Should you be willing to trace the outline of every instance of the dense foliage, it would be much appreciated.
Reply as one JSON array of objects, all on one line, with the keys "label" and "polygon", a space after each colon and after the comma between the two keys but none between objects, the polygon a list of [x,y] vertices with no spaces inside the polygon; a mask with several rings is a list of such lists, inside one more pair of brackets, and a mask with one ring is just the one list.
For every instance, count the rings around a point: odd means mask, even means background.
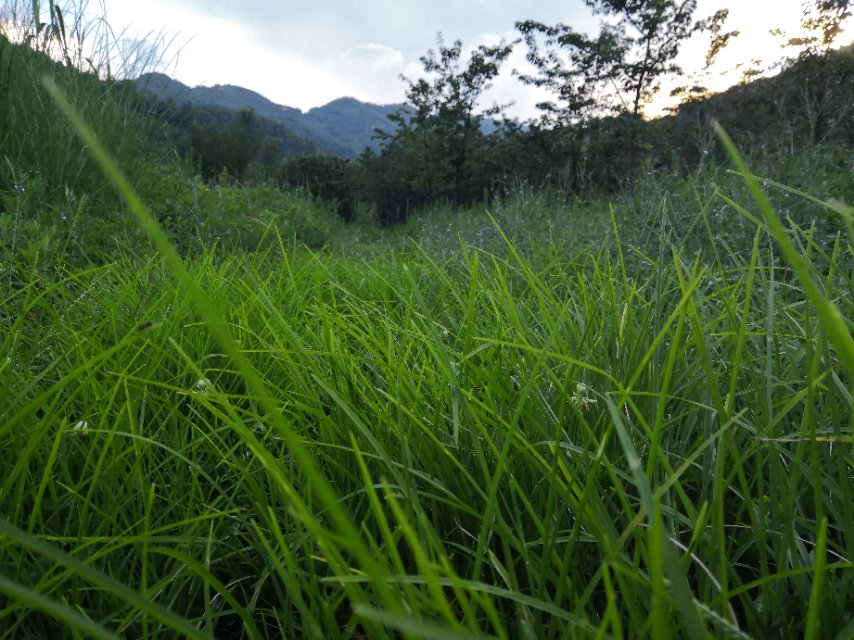
[{"label": "dense foliage", "polygon": [[[350,220],[357,201],[375,209],[375,218],[384,224],[401,223],[416,210],[445,202],[458,208],[485,202],[518,190],[523,185],[555,189],[571,197],[589,197],[633,189],[630,178],[639,171],[682,174],[727,161],[725,152],[711,132],[710,121],[717,120],[736,138],[753,162],[780,179],[776,169],[821,146],[823,156],[836,159],[841,173],[854,137],[854,104],[851,78],[854,73],[854,46],[799,56],[775,77],[758,79],[716,95],[689,95],[676,113],[645,122],[632,110],[607,116],[610,107],[595,104],[589,94],[573,92],[580,71],[527,79],[538,84],[553,83],[557,92],[564,91],[562,101],[543,103],[543,120],[522,125],[507,120],[486,127],[498,109],[476,108],[478,97],[501,60],[484,73],[485,58],[476,56],[463,63],[460,42],[447,47],[443,42],[425,58],[425,70],[434,75],[433,85],[424,79],[411,82],[409,101],[379,134],[380,150],[367,149],[355,162],[322,156],[304,142],[287,142],[287,130],[251,113],[174,105],[164,111],[165,120],[178,126],[177,148],[210,180],[224,175],[239,180],[272,180],[285,187],[300,186],[340,207],[343,219]],[[522,24],[530,35],[529,47],[547,46],[549,41],[534,43],[534,24]],[[469,82],[465,96],[459,88],[446,90],[446,82]],[[842,198],[846,191],[837,189],[822,194]],[[549,31],[559,41],[567,34]],[[548,66],[547,59],[539,55],[539,64]]]}]

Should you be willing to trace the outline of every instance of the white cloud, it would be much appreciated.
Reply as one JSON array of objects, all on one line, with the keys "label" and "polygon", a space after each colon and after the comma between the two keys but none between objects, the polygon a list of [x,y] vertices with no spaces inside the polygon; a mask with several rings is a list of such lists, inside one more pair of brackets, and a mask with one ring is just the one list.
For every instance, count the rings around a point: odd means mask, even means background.
[{"label": "white cloud", "polygon": [[383,103],[402,102],[404,98],[404,86],[399,77],[406,65],[406,60],[402,51],[386,45],[374,43],[366,43],[351,47],[343,52],[336,58],[324,61],[324,68],[339,79],[346,79],[348,89],[339,93],[372,103]]},{"label": "white cloud", "polygon": [[372,71],[400,70],[406,61],[403,54],[400,50],[379,44],[369,43],[356,46],[345,51],[342,57],[345,64],[356,66],[366,66]]},{"label": "white cloud", "polygon": [[527,0],[505,0],[501,2],[478,0],[434,0],[430,3],[402,0],[374,0],[365,3],[332,1],[308,3],[292,1],[273,3],[251,0],[150,0],[144,4],[131,0],[105,0],[111,21],[118,29],[133,23],[133,31],[156,30],[179,31],[178,43],[184,43],[176,66],[168,71],[187,84],[238,84],[259,92],[277,102],[305,109],[345,95],[373,102],[386,103],[403,101],[406,87],[399,75],[416,79],[424,72],[418,58],[436,45],[436,33],[442,30],[447,44],[461,38],[465,47],[501,40],[497,34],[512,32],[514,20],[532,17],[548,22],[569,19],[581,5],[581,0],[551,0],[531,6]]}]

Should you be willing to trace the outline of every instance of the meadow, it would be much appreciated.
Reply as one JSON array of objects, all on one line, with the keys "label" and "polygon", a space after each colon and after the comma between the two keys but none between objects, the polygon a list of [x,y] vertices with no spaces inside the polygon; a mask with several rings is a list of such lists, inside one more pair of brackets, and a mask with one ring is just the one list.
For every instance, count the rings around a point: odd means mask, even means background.
[{"label": "meadow", "polygon": [[[685,177],[645,176],[633,194],[574,199],[527,187],[466,212],[436,206],[395,229],[341,221],[307,194],[189,182],[135,156],[134,135],[94,138],[86,123],[117,132],[123,111],[90,82],[76,80],[4,115],[19,118],[4,140],[16,155],[3,155],[17,182],[0,197],[0,638],[710,638],[849,638],[854,636],[854,424],[853,420],[854,214],[847,205],[753,175],[722,130],[732,162]],[[28,68],[0,64],[0,75],[19,87],[42,86],[38,59]],[[806,183],[819,184],[821,150],[797,164]]]},{"label": "meadow", "polygon": [[[777,229],[769,202],[723,204],[755,227],[745,252],[717,241],[714,251],[692,256],[674,240],[666,202],[648,202],[658,234],[632,228],[639,244],[626,244],[616,208],[568,208],[546,225],[523,225],[528,215],[541,221],[553,203],[522,198],[504,203],[471,242],[442,240],[440,222],[418,242],[382,240],[351,249],[315,251],[290,245],[271,227],[265,252],[207,251],[182,260],[141,203],[130,198],[158,246],[84,269],[40,271],[27,263],[4,264],[2,366],[0,576],[2,637],[765,637],[847,637],[854,629],[851,382],[852,262],[848,234],[819,239],[807,228]],[[710,199],[694,213],[716,240]]]}]

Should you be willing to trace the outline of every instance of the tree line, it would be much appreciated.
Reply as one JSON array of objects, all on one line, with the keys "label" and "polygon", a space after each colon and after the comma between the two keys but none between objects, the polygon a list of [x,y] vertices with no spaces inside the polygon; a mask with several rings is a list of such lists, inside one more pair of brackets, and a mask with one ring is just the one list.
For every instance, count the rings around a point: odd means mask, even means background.
[{"label": "tree line", "polygon": [[[777,78],[732,90],[724,97],[712,97],[696,76],[673,92],[683,103],[671,117],[647,122],[643,107],[660,92],[664,78],[687,77],[676,61],[683,44],[695,34],[707,34],[709,44],[704,63],[707,70],[739,31],[727,29],[728,10],[697,19],[697,0],[584,0],[590,10],[601,18],[599,31],[591,36],[564,24],[549,25],[530,20],[517,22],[518,40],[466,51],[459,40],[447,44],[440,34],[435,47],[421,57],[424,75],[416,79],[406,78],[406,106],[390,117],[390,129],[378,132],[380,151],[366,150],[355,162],[286,148],[283,132],[271,131],[247,109],[216,126],[185,109],[180,121],[182,150],[208,179],[224,174],[243,181],[252,177],[275,180],[284,188],[301,187],[320,197],[336,202],[342,218],[352,219],[357,201],[369,204],[382,224],[403,222],[413,210],[443,201],[458,209],[505,194],[521,185],[550,186],[572,194],[632,190],[641,167],[689,170],[716,152],[704,129],[709,117],[716,117],[740,139],[785,142],[791,151],[815,144],[853,142],[851,75],[854,69],[854,49],[828,50],[851,12],[850,0],[810,0],[804,3],[803,36],[783,36],[801,55]],[[506,105],[480,103],[515,46],[524,46],[533,71],[517,74],[521,82],[543,89],[552,97],[537,105],[540,116],[527,124],[501,118]]]}]

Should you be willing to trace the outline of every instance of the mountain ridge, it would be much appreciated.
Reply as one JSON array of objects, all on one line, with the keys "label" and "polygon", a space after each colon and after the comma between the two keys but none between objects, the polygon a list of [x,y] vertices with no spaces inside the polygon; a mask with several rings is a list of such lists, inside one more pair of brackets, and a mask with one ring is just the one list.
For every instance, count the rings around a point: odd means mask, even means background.
[{"label": "mountain ridge", "polygon": [[363,102],[349,96],[338,98],[324,105],[304,111],[297,108],[279,104],[252,90],[234,85],[220,85],[191,87],[162,73],[153,72],[141,75],[136,81],[138,87],[163,101],[185,102],[198,106],[210,106],[236,110],[252,108],[257,116],[282,125],[288,129],[296,136],[313,144],[323,152],[342,157],[355,158],[367,148],[377,150],[378,144],[373,138],[375,129],[389,127],[388,115],[397,111],[404,104],[391,104],[381,105]]}]

